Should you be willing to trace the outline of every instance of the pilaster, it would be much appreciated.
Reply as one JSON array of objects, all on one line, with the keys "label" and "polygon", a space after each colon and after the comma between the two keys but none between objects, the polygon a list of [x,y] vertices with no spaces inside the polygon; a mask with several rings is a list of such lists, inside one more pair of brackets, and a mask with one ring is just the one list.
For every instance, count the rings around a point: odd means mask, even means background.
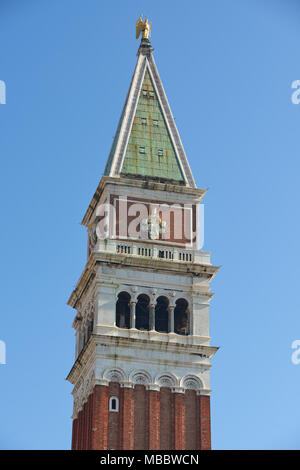
[{"label": "pilaster", "polygon": [[134,450],[134,397],[133,392],[134,392],[133,388],[123,387],[121,390],[121,403],[122,411],[121,409],[122,417],[122,450]]},{"label": "pilaster", "polygon": [[94,389],[93,396],[93,408],[92,425],[91,448],[94,450],[107,450],[107,441],[108,419],[108,390],[106,386],[100,385],[96,385]]},{"label": "pilaster", "polygon": [[200,415],[200,450],[211,450],[211,432],[210,409],[210,396],[206,395],[202,395],[198,395]]},{"label": "pilaster", "polygon": [[147,394],[148,392],[149,420],[149,449],[156,450],[160,450],[160,392],[154,390],[148,389]]},{"label": "pilaster", "polygon": [[185,450],[185,412],[184,393],[174,393],[173,397],[174,401],[174,450]]}]

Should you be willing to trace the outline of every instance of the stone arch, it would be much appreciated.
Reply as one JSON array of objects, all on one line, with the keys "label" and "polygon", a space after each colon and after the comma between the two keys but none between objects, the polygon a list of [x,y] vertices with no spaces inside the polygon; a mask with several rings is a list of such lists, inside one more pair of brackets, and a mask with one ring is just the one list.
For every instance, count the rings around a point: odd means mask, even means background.
[{"label": "stone arch", "polygon": [[108,369],[105,370],[103,374],[103,378],[107,380],[109,382],[117,382],[119,383],[127,381],[127,377],[125,373],[121,368],[115,367],[114,368]]},{"label": "stone arch", "polygon": [[150,326],[150,299],[148,295],[142,293],[137,297],[137,301],[135,309],[136,309],[136,322],[135,324],[137,329],[142,330],[149,330]]},{"label": "stone arch", "polygon": [[189,302],[184,298],[180,298],[175,301],[174,317],[174,332],[181,335],[188,335],[189,333],[190,314],[189,307]]},{"label": "stone arch", "polygon": [[116,306],[116,326],[121,328],[125,328],[129,329],[130,327],[130,303],[131,297],[129,293],[125,291],[121,291],[118,295],[117,297]]},{"label": "stone arch", "polygon": [[183,377],[180,382],[180,386],[185,389],[194,390],[199,391],[203,389],[204,387],[203,381],[199,377],[195,375],[190,374]]},{"label": "stone arch", "polygon": [[138,370],[131,372],[129,376],[129,381],[139,385],[147,385],[151,383],[152,383],[152,378],[150,374],[147,371],[143,370]]},{"label": "stone arch", "polygon": [[179,385],[177,377],[171,373],[163,373],[159,375],[158,375],[155,380],[155,384],[159,385],[161,387],[166,387],[171,388],[176,387]]},{"label": "stone arch", "polygon": [[169,299],[165,296],[162,295],[157,298],[156,302],[155,311],[155,330],[159,332],[168,333],[169,331],[169,323],[168,319],[169,315],[168,309],[169,305]]}]

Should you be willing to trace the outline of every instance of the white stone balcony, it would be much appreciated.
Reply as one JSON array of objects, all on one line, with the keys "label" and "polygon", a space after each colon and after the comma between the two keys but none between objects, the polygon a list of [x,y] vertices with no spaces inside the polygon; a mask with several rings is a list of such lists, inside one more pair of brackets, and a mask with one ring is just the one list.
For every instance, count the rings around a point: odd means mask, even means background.
[{"label": "white stone balcony", "polygon": [[160,245],[151,243],[145,243],[104,239],[97,240],[97,242],[93,250],[95,252],[115,253],[117,254],[142,258],[155,259],[178,262],[204,264],[210,265],[210,252],[203,251],[199,250],[185,249],[169,246]]}]

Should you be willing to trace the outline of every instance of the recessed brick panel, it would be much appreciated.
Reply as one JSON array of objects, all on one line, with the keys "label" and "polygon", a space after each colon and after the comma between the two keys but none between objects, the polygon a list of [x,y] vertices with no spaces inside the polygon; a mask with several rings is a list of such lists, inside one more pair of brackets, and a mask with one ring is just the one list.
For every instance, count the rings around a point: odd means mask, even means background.
[{"label": "recessed brick panel", "polygon": [[159,393],[160,395],[160,450],[170,450],[174,448],[174,416],[173,403],[173,394],[170,388],[162,387]]},{"label": "recessed brick panel", "polygon": [[155,449],[160,450],[160,391],[149,390],[147,393],[148,399],[148,437],[149,435],[148,449],[156,450]]},{"label": "recessed brick panel", "polygon": [[144,385],[136,385],[134,391],[134,449],[139,450],[148,449],[148,393]]},{"label": "recessed brick panel", "polygon": [[198,437],[199,433],[199,413],[198,398],[194,390],[186,390],[185,395],[185,426],[186,430],[185,435],[185,450],[196,450],[200,448],[200,445]]},{"label": "recessed brick panel", "polygon": [[127,450],[131,450],[135,449],[134,444],[134,435],[135,431],[134,426],[134,390],[131,388],[127,388],[125,387],[121,389],[122,391],[121,396],[122,418],[122,449]]},{"label": "recessed brick panel", "polygon": [[[117,450],[122,448],[120,442],[121,444],[120,411],[120,407],[118,412],[114,411],[108,411],[108,450]],[[120,404],[120,384],[113,382],[109,384],[108,395],[108,401],[112,397],[118,398]]]}]

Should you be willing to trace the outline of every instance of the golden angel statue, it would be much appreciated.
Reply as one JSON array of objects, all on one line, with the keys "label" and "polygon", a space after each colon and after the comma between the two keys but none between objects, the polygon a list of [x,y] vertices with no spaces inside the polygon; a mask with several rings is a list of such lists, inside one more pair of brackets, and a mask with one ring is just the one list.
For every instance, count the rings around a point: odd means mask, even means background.
[{"label": "golden angel statue", "polygon": [[138,20],[137,19],[136,26],[136,39],[138,39],[142,31],[143,33],[142,38],[150,39],[152,24],[149,24],[148,19],[149,18],[145,18],[145,21],[142,20],[142,14]]}]

